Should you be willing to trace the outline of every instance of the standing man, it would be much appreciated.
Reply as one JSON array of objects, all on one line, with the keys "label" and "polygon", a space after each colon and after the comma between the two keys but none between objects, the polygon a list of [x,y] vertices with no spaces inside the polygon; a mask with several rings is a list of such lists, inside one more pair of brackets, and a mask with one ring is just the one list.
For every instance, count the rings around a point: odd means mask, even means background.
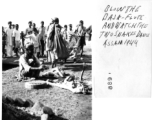
[{"label": "standing man", "polygon": [[33,33],[35,31],[37,31],[36,24],[34,23],[32,25],[33,29]]},{"label": "standing man", "polygon": [[14,50],[17,57],[19,56],[18,53],[20,48],[21,42],[20,38],[21,38],[19,29],[19,25],[17,23],[16,25],[16,30],[14,31],[15,45],[15,49]]},{"label": "standing man", "polygon": [[15,24],[12,24],[12,27],[13,31],[12,36],[13,48],[12,48],[15,54],[15,38],[14,34],[15,30]]},{"label": "standing man", "polygon": [[[47,26],[46,35],[46,42],[45,46],[46,50],[45,48],[47,55],[47,60],[48,62],[52,62],[51,53],[52,52],[49,52],[53,50],[50,50],[50,42],[51,44],[50,37],[50,33],[53,33],[51,32],[54,24],[54,20],[52,18],[52,20],[48,27]],[[53,35],[52,34],[52,36],[53,36]]]},{"label": "standing man", "polygon": [[52,68],[57,66],[56,65],[56,64],[58,60],[63,60],[67,61],[66,60],[69,56],[69,55],[65,42],[63,40],[61,33],[62,26],[59,24],[59,19],[57,18],[54,19],[54,24],[51,26],[50,27],[49,37],[50,45],[50,51],[49,51],[51,56],[52,62]]},{"label": "standing man", "polygon": [[88,32],[89,37],[89,41],[91,41],[92,35],[92,25],[90,26],[86,29],[87,34]]},{"label": "standing man", "polygon": [[4,30],[4,27],[2,25],[2,49],[3,57],[6,57],[7,55],[5,50],[6,42],[6,36],[7,36]]},{"label": "standing man", "polygon": [[20,50],[21,54],[24,53],[24,46],[25,36],[23,31],[22,30],[20,35],[21,37],[21,52]]},{"label": "standing man", "polygon": [[67,34],[67,25],[64,25],[64,30],[63,28],[62,34],[63,40],[67,41],[67,37],[68,39]]},{"label": "standing man", "polygon": [[12,37],[13,43],[13,50],[15,53],[15,35],[14,34],[16,30],[15,28],[15,24],[12,24],[13,33]]},{"label": "standing man", "polygon": [[7,51],[7,55],[8,57],[12,57],[13,55],[13,51],[12,53],[13,47],[13,42],[12,38],[13,34],[12,23],[11,21],[9,22],[8,23],[9,27],[6,31],[7,37],[6,43],[7,47],[6,46]]},{"label": "standing man", "polygon": [[69,27],[67,28],[69,28],[67,33],[68,37],[68,42],[72,41],[71,40],[72,35],[74,35],[74,33],[72,29],[72,24],[69,24]]},{"label": "standing man", "polygon": [[46,36],[45,37],[46,33],[44,32],[46,32],[46,28],[44,26],[44,21],[41,21],[41,27],[39,29],[39,34],[40,44],[41,42],[40,47],[40,55],[43,56],[44,56],[44,51],[46,40],[45,42]]},{"label": "standing man", "polygon": [[78,27],[76,31],[77,31],[77,33],[79,44],[78,44],[80,48],[81,52],[81,58],[83,54],[83,52],[84,45],[86,45],[85,39],[85,35],[86,31],[85,33],[85,27],[83,25],[84,23],[81,19],[78,26]]},{"label": "standing man", "polygon": [[29,31],[33,31],[32,25],[32,21],[29,21],[28,24],[30,26],[26,29],[25,34],[26,35],[27,35]]},{"label": "standing man", "polygon": [[71,48],[69,49],[73,48],[74,45],[75,47],[76,42],[76,38],[73,30],[72,29],[72,24],[69,24],[67,35],[68,35],[68,39],[67,40],[68,44],[68,48]]},{"label": "standing man", "polygon": [[34,33],[30,32],[29,31],[27,36],[24,37],[29,39],[29,41],[25,41],[27,42],[25,44],[29,42],[33,43],[34,47],[34,53],[37,58],[39,58],[39,48],[40,44],[38,32],[39,31],[35,30]]}]

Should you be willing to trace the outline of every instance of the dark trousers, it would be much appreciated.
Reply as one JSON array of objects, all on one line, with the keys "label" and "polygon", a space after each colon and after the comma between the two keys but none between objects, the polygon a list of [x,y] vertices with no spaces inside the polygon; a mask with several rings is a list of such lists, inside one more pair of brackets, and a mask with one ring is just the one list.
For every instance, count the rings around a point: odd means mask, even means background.
[{"label": "dark trousers", "polygon": [[44,46],[45,48],[44,44],[45,46],[44,41],[43,39],[40,40],[41,44],[41,46],[40,53],[42,57],[44,54]]},{"label": "dark trousers", "polygon": [[19,49],[18,51],[18,47],[17,49],[15,46],[14,51],[16,54],[17,56]]},{"label": "dark trousers", "polygon": [[92,35],[93,34],[89,34],[89,41],[91,41]]},{"label": "dark trousers", "polygon": [[7,56],[6,55],[6,49],[5,51],[6,41],[4,39],[2,42],[2,49],[3,55]]},{"label": "dark trousers", "polygon": [[79,36],[77,43],[78,41],[78,45],[80,48],[81,53],[80,51],[80,54],[82,55],[80,55],[82,58],[84,45],[86,45],[85,38],[85,36],[81,36],[80,38]]},{"label": "dark trousers", "polygon": [[13,43],[13,50],[15,53],[15,45],[16,47],[15,41],[15,37],[12,37]]}]

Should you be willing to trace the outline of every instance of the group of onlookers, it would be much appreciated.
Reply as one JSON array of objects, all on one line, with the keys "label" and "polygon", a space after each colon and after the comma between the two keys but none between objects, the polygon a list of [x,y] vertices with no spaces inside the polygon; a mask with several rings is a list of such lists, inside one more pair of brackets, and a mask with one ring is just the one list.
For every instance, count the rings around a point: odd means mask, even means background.
[{"label": "group of onlookers", "polygon": [[[86,43],[85,42],[85,34],[88,33],[91,37],[92,30],[91,26],[87,29],[83,26],[83,22],[84,21],[80,20],[76,30],[72,30],[72,24],[66,25],[65,24],[63,28],[59,23],[59,18],[53,18],[51,22],[48,27],[44,27],[44,21],[41,21],[41,26],[37,29],[36,24],[31,21],[28,22],[28,28],[26,28],[25,32],[20,32],[18,24],[14,25],[11,21],[9,22],[8,23],[8,27],[6,31],[2,26],[2,38],[3,42],[2,47],[3,57],[13,57],[15,53],[16,57],[20,56],[19,63],[20,68],[19,73],[20,76],[28,76],[38,75],[40,70],[43,68],[40,64],[39,59],[41,57],[47,57],[48,62],[52,62],[52,68],[56,67],[56,64],[58,60],[62,60],[66,61],[66,60],[71,54],[74,55],[74,59],[76,59],[77,55],[78,49],[80,49],[80,55],[82,58],[83,52],[83,48]],[[69,50],[70,49],[73,51],[69,52]]]},{"label": "group of onlookers", "polygon": [[[73,30],[72,28],[72,24],[66,25],[65,24],[63,28],[59,23],[59,19],[57,18],[54,19],[53,18],[49,26],[47,27],[44,26],[44,21],[41,21],[41,26],[38,28],[37,28],[35,23],[32,23],[32,21],[29,21],[28,24],[29,25],[24,32],[20,32],[18,23],[17,25],[11,23],[13,22],[8,22],[8,27],[5,31],[3,27],[2,28],[2,37],[3,43],[2,45],[3,57],[13,57],[15,52],[16,57],[17,56],[18,56],[24,52],[24,44],[26,44],[28,42],[32,42],[34,45],[34,52],[37,57],[43,56],[45,55],[44,52],[46,51],[49,61],[51,61],[53,57],[54,60],[55,58],[55,56],[61,58],[65,58],[69,55],[64,54],[66,53],[66,50],[64,50],[69,47],[69,43],[73,37],[74,36],[75,36],[77,43],[81,50],[81,56],[83,53],[83,47],[85,44],[85,34],[90,30],[90,26],[87,30],[83,25],[83,21],[81,20],[78,25],[76,30]],[[55,53],[52,51],[56,51]],[[90,34],[92,32],[91,30]],[[53,42],[52,40],[53,37]]]}]

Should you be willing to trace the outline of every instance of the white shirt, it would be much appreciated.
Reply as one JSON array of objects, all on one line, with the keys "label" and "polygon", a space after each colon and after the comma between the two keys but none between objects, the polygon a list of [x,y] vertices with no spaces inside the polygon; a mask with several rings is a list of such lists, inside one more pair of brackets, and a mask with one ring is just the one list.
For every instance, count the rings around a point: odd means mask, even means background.
[{"label": "white shirt", "polygon": [[42,27],[44,28],[40,27],[39,30],[39,37],[41,41],[41,39],[45,40],[46,38],[46,27]]},{"label": "white shirt", "polygon": [[[37,57],[33,55],[34,56],[30,59],[27,59],[26,56],[26,54],[24,54],[20,56],[19,63],[19,74],[21,78],[21,73],[24,69],[25,72],[29,72],[31,67],[33,66],[30,66],[30,62],[32,61],[34,61],[36,64],[40,65],[40,63]],[[31,60],[31,61],[30,61],[30,60]]]},{"label": "white shirt", "polygon": [[20,31],[19,30],[15,30],[14,33],[15,41],[20,41]]},{"label": "white shirt", "polygon": [[42,37],[43,36],[45,35],[46,29],[45,27],[42,28],[41,26],[39,29],[39,33]]},{"label": "white shirt", "polygon": [[27,43],[32,42],[30,38],[25,38],[24,43],[25,46]]},{"label": "white shirt", "polygon": [[15,37],[15,33],[16,29],[14,27],[13,31],[12,36]]},{"label": "white shirt", "polygon": [[77,31],[78,29],[77,35],[80,36],[84,36],[85,35],[85,31],[87,29],[83,26],[84,27],[78,26]]},{"label": "white shirt", "polygon": [[66,31],[65,29],[61,32],[64,40],[67,40],[68,38],[67,29]]},{"label": "white shirt", "polygon": [[8,45],[12,45],[13,44],[12,41],[13,29],[8,28],[6,31],[7,37],[7,39]]},{"label": "white shirt", "polygon": [[72,30],[68,30],[67,33],[68,38],[68,42],[71,40],[71,36],[74,35],[74,31]]},{"label": "white shirt", "polygon": [[[37,35],[36,37],[35,34],[31,34],[26,36],[27,38],[25,44],[28,42],[32,42],[34,45],[34,47],[39,47],[39,36]],[[28,40],[28,38],[29,38],[29,39]]]}]

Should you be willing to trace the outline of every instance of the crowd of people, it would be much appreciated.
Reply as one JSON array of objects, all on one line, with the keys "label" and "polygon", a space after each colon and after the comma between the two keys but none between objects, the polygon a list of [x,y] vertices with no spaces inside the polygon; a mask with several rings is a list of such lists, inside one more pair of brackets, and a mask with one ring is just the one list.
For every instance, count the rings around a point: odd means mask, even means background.
[{"label": "crowd of people", "polygon": [[[80,51],[80,55],[82,58],[83,52],[83,48],[86,43],[85,42],[85,35],[87,31],[91,37],[92,28],[89,27],[87,30],[83,25],[83,21],[81,20],[80,20],[76,30],[72,30],[72,24],[66,25],[65,24],[63,28],[59,23],[59,19],[54,17],[48,27],[44,27],[44,21],[41,21],[41,26],[37,29],[36,24],[31,21],[28,22],[28,27],[24,32],[19,30],[19,25],[17,24],[12,24],[12,21],[8,22],[8,27],[5,31],[3,26],[2,29],[2,47],[3,57],[13,57],[15,53],[15,56],[20,57],[19,61],[20,69],[20,75],[23,76],[34,74],[35,77],[36,73],[38,75],[40,70],[44,68],[40,65],[39,58],[42,57],[47,57],[48,62],[51,62],[52,66],[52,68],[56,67],[57,60],[61,60],[66,62],[66,59],[70,57],[68,56],[73,56],[73,60],[75,61],[77,57],[78,50]],[[33,71],[35,72],[30,72]]]}]

